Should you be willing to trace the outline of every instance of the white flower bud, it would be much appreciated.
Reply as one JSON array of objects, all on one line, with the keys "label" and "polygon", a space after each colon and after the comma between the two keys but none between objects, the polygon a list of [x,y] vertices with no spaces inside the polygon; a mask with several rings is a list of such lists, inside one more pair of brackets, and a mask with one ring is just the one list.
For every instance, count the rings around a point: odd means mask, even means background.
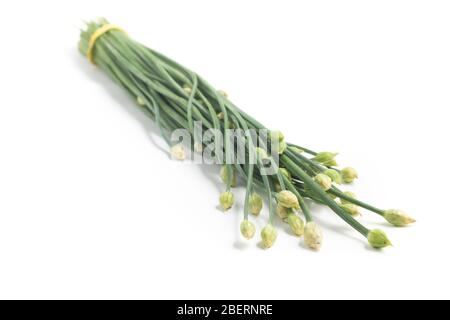
[{"label": "white flower bud", "polygon": [[288,214],[293,213],[294,213],[294,210],[290,208],[287,208],[283,206],[279,203],[277,205],[276,212],[278,216],[281,220],[285,220],[288,216]]},{"label": "white flower bud", "polygon": [[321,188],[326,191],[330,189],[332,186],[332,181],[330,177],[324,174],[317,174],[314,178],[315,182],[320,185]]},{"label": "white flower bud", "polygon": [[383,216],[388,222],[395,226],[399,227],[403,227],[413,223],[417,221],[416,220],[402,211],[400,210],[388,210],[384,211]]},{"label": "white flower bud", "polygon": [[[347,191],[345,192],[344,193],[344,194],[351,198],[355,199],[357,198],[355,194],[353,192]],[[345,205],[346,204],[351,204],[353,203],[342,198],[340,198],[341,204]]]},{"label": "white flower bud", "polygon": [[[228,167],[229,166],[225,165],[223,167],[222,165],[220,172],[220,176],[224,184],[227,184],[228,180]],[[236,187],[237,183],[237,175],[235,170],[233,169],[235,168],[230,167],[232,171],[231,176],[231,187]]]},{"label": "white flower bud", "polygon": [[314,250],[320,250],[322,243],[323,239],[323,235],[321,230],[319,226],[314,222],[308,222],[305,227],[304,234],[304,240],[307,246]]},{"label": "white flower bud", "polygon": [[145,106],[146,104],[144,97],[140,96],[138,96],[136,100],[139,106]]},{"label": "white flower bud", "polygon": [[292,231],[295,235],[300,237],[301,236],[304,234],[304,224],[303,220],[297,215],[292,213],[290,214],[288,214],[287,221]]},{"label": "white flower bud", "polygon": [[194,142],[194,150],[198,153],[202,153],[203,151],[203,144],[199,142]]},{"label": "white flower bud", "polygon": [[300,208],[298,199],[295,194],[290,191],[286,190],[282,190],[284,191],[278,192],[276,196],[278,203],[287,208],[292,208],[297,210]]},{"label": "white flower bud", "polygon": [[241,233],[247,240],[252,239],[256,231],[254,224],[247,220],[245,220],[241,223],[240,227]]},{"label": "white flower bud", "polygon": [[358,179],[358,174],[356,170],[354,168],[348,167],[341,170],[341,175],[343,182],[348,184],[353,182],[357,177]]},{"label": "white flower bud", "polygon": [[228,93],[223,90],[218,90],[218,93],[225,98],[228,98]]},{"label": "white flower bud", "polygon": [[262,229],[261,233],[262,243],[264,248],[268,248],[272,247],[277,237],[277,232],[275,228],[270,224],[268,225]]},{"label": "white flower bud", "polygon": [[182,161],[186,159],[186,155],[184,147],[182,144],[175,144],[177,145],[172,146],[170,151],[172,159]]},{"label": "white flower bud", "polygon": [[220,204],[224,211],[226,211],[230,209],[233,206],[234,202],[234,194],[228,191],[227,192],[223,192],[220,196],[219,200],[220,202]]},{"label": "white flower bud", "polygon": [[258,216],[260,213],[262,209],[263,205],[263,199],[259,194],[255,193],[253,193],[250,197],[249,201],[250,211],[253,215]]},{"label": "white flower bud", "polygon": [[349,214],[354,217],[359,216],[360,214],[359,207],[353,204],[349,203],[345,204],[342,204],[341,207],[343,209]]}]

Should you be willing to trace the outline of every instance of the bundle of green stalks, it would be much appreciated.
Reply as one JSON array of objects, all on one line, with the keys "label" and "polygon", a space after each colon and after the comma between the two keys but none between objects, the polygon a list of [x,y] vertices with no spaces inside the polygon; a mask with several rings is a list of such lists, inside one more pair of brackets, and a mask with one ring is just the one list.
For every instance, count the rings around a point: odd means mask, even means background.
[{"label": "bundle of green stalks", "polygon": [[[262,244],[266,248],[272,247],[277,237],[277,231],[274,225],[276,219],[281,219],[287,223],[295,236],[304,238],[306,245],[312,249],[319,250],[323,240],[322,231],[316,223],[308,205],[311,201],[328,207],[351,227],[364,236],[372,247],[379,249],[392,245],[385,233],[379,229],[369,230],[356,219],[359,215],[361,208],[375,213],[394,226],[402,227],[414,222],[413,218],[399,210],[383,210],[357,199],[353,193],[343,191],[337,186],[352,183],[358,176],[356,170],[349,167],[338,170],[334,152],[319,152],[288,142],[280,131],[269,130],[256,120],[235,106],[223,91],[218,91],[198,75],[163,55],[133,40],[122,30],[104,19],[87,23],[87,28],[81,32],[79,47],[82,54],[104,71],[130,94],[136,102],[156,123],[164,140],[168,143],[172,156],[179,160],[184,160],[186,156],[184,144],[171,139],[170,133],[180,129],[186,130],[192,137],[191,152],[201,152],[212,143],[216,155],[223,154],[221,161],[220,175],[224,183],[224,191],[219,198],[220,204],[225,212],[235,204],[232,190],[236,185],[238,174],[245,183],[246,192],[241,233],[247,239],[253,238],[256,232],[255,225],[249,220],[260,216],[265,198],[268,204],[268,224],[260,231]],[[244,144],[246,161],[237,161],[235,152],[228,129],[240,130],[245,133],[239,137]],[[207,144],[198,138],[198,123],[203,131],[214,129],[225,136],[223,143],[212,142]],[[268,166],[275,169],[271,175],[265,173]]]}]

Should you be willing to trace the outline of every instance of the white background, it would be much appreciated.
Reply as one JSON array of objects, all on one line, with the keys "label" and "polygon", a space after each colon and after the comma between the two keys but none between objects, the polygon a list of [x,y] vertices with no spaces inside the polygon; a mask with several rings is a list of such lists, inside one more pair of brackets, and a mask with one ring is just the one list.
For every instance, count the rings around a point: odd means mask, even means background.
[{"label": "white background", "polygon": [[[29,1],[0,2],[0,298],[193,298],[264,298],[268,299],[365,298],[449,298],[449,186],[450,29],[450,3],[446,1],[180,1]],[[278,241],[271,250],[261,250],[256,239],[244,243],[237,230],[242,217],[242,190],[237,192],[238,206],[226,215],[217,210],[218,195],[223,189],[217,176],[218,169],[171,161],[153,123],[144,116],[122,90],[77,52],[77,42],[83,21],[103,16],[126,29],[133,37],[196,71],[218,88],[227,90],[235,103],[269,127],[282,130],[289,140],[319,150],[340,151],[339,162],[359,168],[361,179],[352,188],[360,197],[383,208],[402,208],[419,221],[411,228],[393,229],[367,211],[360,220],[369,227],[386,229],[395,246],[380,252],[369,249],[364,240],[326,209],[314,208],[315,214],[325,233],[323,249],[318,253],[305,249],[301,241],[288,234],[280,224]],[[256,223],[264,227],[267,211]]]}]

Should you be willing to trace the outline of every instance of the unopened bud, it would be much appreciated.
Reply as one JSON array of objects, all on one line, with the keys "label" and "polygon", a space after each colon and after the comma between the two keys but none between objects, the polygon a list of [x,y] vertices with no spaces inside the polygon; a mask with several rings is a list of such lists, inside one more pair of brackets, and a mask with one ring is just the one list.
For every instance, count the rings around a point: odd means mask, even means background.
[{"label": "unopened bud", "polygon": [[344,210],[349,214],[354,217],[359,216],[360,214],[359,207],[353,204],[349,203],[345,204],[342,204],[341,207]]},{"label": "unopened bud", "polygon": [[250,207],[250,211],[253,215],[258,216],[260,213],[262,209],[263,205],[263,198],[259,195],[260,194],[254,193],[250,196],[249,203]]},{"label": "unopened bud", "polygon": [[332,181],[330,177],[324,174],[317,174],[314,178],[315,181],[322,189],[326,191],[330,189],[332,186]]},{"label": "unopened bud", "polygon": [[377,229],[370,231],[367,237],[369,243],[373,248],[380,249],[392,245],[385,232],[381,230]]},{"label": "unopened bud", "polygon": [[181,161],[186,159],[186,155],[184,147],[182,144],[177,144],[173,146],[172,146],[170,151],[171,155],[172,158],[177,160]]},{"label": "unopened bud", "polygon": [[348,184],[353,182],[357,177],[358,179],[358,174],[356,170],[354,168],[348,167],[341,170],[341,175],[343,182]]},{"label": "unopened bud", "polygon": [[187,94],[191,94],[192,90],[192,88],[190,86],[186,85],[182,87],[184,88],[183,89]]},{"label": "unopened bud", "polygon": [[245,220],[241,223],[240,228],[241,234],[248,240],[252,238],[253,238],[254,235],[256,230],[254,224],[251,222],[247,220]]},{"label": "unopened bud", "polygon": [[295,194],[290,191],[286,190],[282,190],[284,191],[279,192],[276,196],[278,203],[287,208],[299,209],[300,208],[298,199]]},{"label": "unopened bud", "polygon": [[199,142],[195,142],[194,145],[194,150],[198,153],[202,153],[203,151],[203,144]]},{"label": "unopened bud", "polygon": [[326,166],[337,166],[337,162],[336,162],[335,158],[338,154],[339,153],[325,152],[319,152],[321,153],[316,153],[318,154],[311,159]]},{"label": "unopened bud", "polygon": [[409,224],[416,222],[416,220],[410,216],[403,212],[399,210],[388,210],[384,211],[383,216],[388,222],[395,226],[399,227],[403,227],[408,225]]},{"label": "unopened bud", "polygon": [[292,177],[290,172],[285,168],[279,168],[279,170],[280,174],[287,178],[290,181],[292,181]]},{"label": "unopened bud", "polygon": [[[221,167],[220,174],[221,179],[225,185],[226,183],[227,185],[229,177],[229,173],[228,170],[229,166],[225,165]],[[236,187],[237,183],[237,175],[235,170],[233,169],[235,168],[231,168],[232,172],[231,173],[231,187]]]},{"label": "unopened bud", "polygon": [[290,213],[292,214],[288,214],[287,221],[293,233],[297,236],[302,236],[304,233],[304,223],[303,221],[298,215],[294,214]]},{"label": "unopened bud", "polygon": [[342,179],[341,176],[339,172],[333,169],[326,169],[323,173],[329,177],[331,178],[332,182],[334,182],[338,184],[340,184],[342,183]]},{"label": "unopened bud", "polygon": [[232,192],[226,191],[221,194],[219,199],[221,207],[226,211],[230,209],[233,206],[234,202],[234,196]]},{"label": "unopened bud", "polygon": [[139,106],[145,106],[146,104],[146,102],[143,96],[138,96],[136,100]]},{"label": "unopened bud", "polygon": [[272,247],[277,237],[277,232],[275,228],[270,224],[263,228],[261,232],[262,244],[264,248],[268,248]]},{"label": "unopened bud", "polygon": [[305,227],[304,234],[304,240],[307,246],[314,250],[320,250],[323,240],[323,235],[321,230],[319,226],[314,222],[308,222]]},{"label": "unopened bud", "polygon": [[268,158],[268,154],[267,154],[266,150],[263,149],[259,147],[255,148],[255,151],[258,162],[261,161],[261,162]]},{"label": "unopened bud", "polygon": [[[345,195],[351,198],[355,199],[357,198],[355,194],[353,192],[347,191],[343,193],[345,194]],[[353,203],[349,201],[342,198],[340,198],[341,204],[345,205],[346,204],[351,204]]]},{"label": "unopened bud", "polygon": [[228,98],[228,93],[223,90],[218,90],[218,93],[225,98]]},{"label": "unopened bud", "polygon": [[276,212],[279,217],[281,220],[285,220],[288,216],[290,214],[295,212],[293,209],[289,208],[287,208],[283,206],[279,203],[277,205]]}]

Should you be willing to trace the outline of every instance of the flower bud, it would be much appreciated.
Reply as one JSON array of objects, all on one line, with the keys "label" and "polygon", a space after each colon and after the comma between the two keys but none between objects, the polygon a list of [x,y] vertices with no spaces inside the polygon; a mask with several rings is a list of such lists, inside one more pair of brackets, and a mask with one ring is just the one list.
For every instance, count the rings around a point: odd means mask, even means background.
[{"label": "flower bud", "polygon": [[226,191],[221,194],[219,199],[221,207],[226,211],[230,209],[233,206],[234,202],[234,196],[232,192]]},{"label": "flower bud", "polygon": [[280,174],[287,178],[290,181],[292,181],[292,177],[290,172],[285,168],[279,168],[279,170]]},{"label": "flower bud", "polygon": [[279,131],[271,131],[270,134],[271,144],[275,151],[279,154],[283,154],[284,152],[287,148],[287,143],[286,143],[284,135]]},{"label": "flower bud", "polygon": [[305,227],[304,232],[304,240],[307,246],[314,250],[319,250],[321,247],[323,239],[323,235],[321,230],[319,226],[314,222],[308,222]]},{"label": "flower bud", "polygon": [[179,143],[171,147],[170,154],[171,152],[171,157],[174,159],[181,161],[186,159],[186,155],[185,150],[183,145]]},{"label": "flower bud", "polygon": [[319,152],[321,153],[316,153],[318,154],[311,159],[326,166],[337,166],[337,163],[335,159],[338,153],[326,152]]},{"label": "flower bud", "polygon": [[399,210],[388,210],[384,211],[383,216],[388,222],[395,226],[399,227],[403,227],[408,225],[409,224],[416,222],[416,220],[405,213]]},{"label": "flower bud", "polygon": [[[353,192],[347,191],[343,193],[349,197],[356,199],[356,195]],[[346,204],[351,204],[353,203],[349,201],[342,198],[340,198],[341,204],[345,205]]]},{"label": "flower bud", "polygon": [[222,90],[218,90],[218,93],[225,98],[228,98],[228,93],[226,91]]},{"label": "flower bud", "polygon": [[277,205],[276,212],[279,217],[281,220],[285,220],[288,216],[289,214],[294,213],[294,210],[290,208],[287,208],[283,206],[279,203]]},{"label": "flower bud", "polygon": [[241,234],[248,240],[250,240],[254,235],[256,230],[254,224],[251,222],[247,220],[245,220],[241,223],[240,228]]},{"label": "flower bud", "polygon": [[182,87],[184,88],[183,89],[187,94],[191,94],[192,90],[192,88],[190,86],[186,85]]},{"label": "flower bud", "polygon": [[[227,185],[229,176],[228,173],[228,167],[229,166],[225,165],[221,167],[220,174],[221,179],[225,185],[226,183]],[[231,187],[236,187],[237,183],[237,175],[235,170],[233,169],[235,168],[231,168],[232,171],[231,176]]]},{"label": "flower bud", "polygon": [[291,151],[293,151],[295,153],[300,154],[304,152],[304,150],[297,147],[290,147]]},{"label": "flower bud", "polygon": [[217,116],[219,120],[223,120],[224,118],[224,112],[221,112],[217,114]]},{"label": "flower bud", "polygon": [[263,198],[259,195],[260,194],[254,193],[250,196],[249,203],[250,207],[250,211],[253,215],[258,216],[260,213],[262,209],[263,205]]},{"label": "flower bud", "polygon": [[198,153],[202,153],[203,151],[203,144],[199,142],[194,142],[194,150]]},{"label": "flower bud", "polygon": [[277,192],[283,191],[282,190],[281,185],[277,182],[276,182],[274,186],[275,186],[276,193]]},{"label": "flower bud", "polygon": [[357,177],[358,179],[358,174],[356,170],[354,168],[348,167],[341,170],[341,175],[343,182],[348,184],[353,182]]},{"label": "flower bud", "polygon": [[263,149],[259,147],[255,148],[255,150],[256,155],[257,159],[257,160],[262,162],[263,161],[266,159],[268,159],[268,155],[266,151],[266,150]]},{"label": "flower bud", "polygon": [[299,209],[300,208],[298,199],[295,194],[290,191],[286,190],[282,190],[284,191],[279,192],[276,196],[278,203],[287,208]]},{"label": "flower bud", "polygon": [[322,189],[326,191],[330,189],[332,186],[332,181],[330,177],[324,174],[317,174],[314,178],[315,181]]},{"label": "flower bud", "polygon": [[262,244],[264,248],[268,248],[272,247],[277,237],[277,232],[275,228],[270,224],[263,228],[261,232]]},{"label": "flower bud", "polygon": [[334,182],[338,184],[340,184],[342,183],[342,179],[341,176],[339,172],[333,169],[326,169],[323,173],[329,177],[331,178],[332,182]]},{"label": "flower bud", "polygon": [[145,106],[146,104],[146,102],[143,96],[138,96],[137,99],[136,99],[139,106]]},{"label": "flower bud", "polygon": [[373,248],[380,249],[392,245],[387,236],[386,233],[381,230],[377,229],[370,231],[367,237],[369,243]]},{"label": "flower bud", "polygon": [[293,233],[297,236],[302,236],[304,233],[304,224],[303,220],[297,215],[292,213],[287,215],[287,222],[289,225]]},{"label": "flower bud", "polygon": [[341,204],[343,205],[339,206],[349,214],[354,217],[359,216],[360,214],[359,207],[353,204],[349,203],[345,204]]}]

